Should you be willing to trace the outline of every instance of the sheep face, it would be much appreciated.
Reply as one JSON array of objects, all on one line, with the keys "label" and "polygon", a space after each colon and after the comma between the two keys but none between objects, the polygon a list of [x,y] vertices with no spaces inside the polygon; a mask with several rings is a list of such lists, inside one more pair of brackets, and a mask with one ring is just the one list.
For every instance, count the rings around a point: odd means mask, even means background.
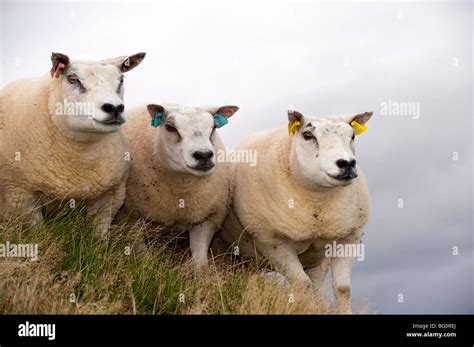
[{"label": "sheep face", "polygon": [[123,102],[124,90],[123,85],[124,73],[134,68],[143,60],[145,53],[141,53],[128,57],[123,57],[99,61],[70,61],[68,57],[59,53],[53,53],[52,58],[53,66],[51,70],[52,84],[49,103],[53,121],[60,130],[78,133],[110,133],[118,131],[126,119]]},{"label": "sheep face", "polygon": [[310,117],[303,117],[299,112],[289,112],[290,125],[298,121],[292,144],[290,160],[292,172],[297,181],[310,188],[344,186],[351,184],[357,177],[357,170],[354,145],[355,133],[351,124],[355,120],[363,127],[373,113],[348,116],[340,116],[320,118]]},{"label": "sheep face", "polygon": [[157,133],[160,158],[167,167],[173,171],[190,174],[197,176],[204,176],[212,174],[215,168],[216,162],[216,150],[215,146],[216,132],[216,123],[213,115],[217,113],[227,118],[231,117],[239,108],[235,106],[211,107],[169,107],[165,108],[160,105],[148,105],[148,110],[153,119],[157,113],[163,114],[160,127]]}]

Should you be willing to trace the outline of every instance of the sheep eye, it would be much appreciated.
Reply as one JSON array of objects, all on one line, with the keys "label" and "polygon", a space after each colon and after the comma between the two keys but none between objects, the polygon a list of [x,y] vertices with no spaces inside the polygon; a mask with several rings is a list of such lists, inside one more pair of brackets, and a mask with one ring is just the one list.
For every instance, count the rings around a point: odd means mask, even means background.
[{"label": "sheep eye", "polygon": [[81,93],[85,93],[87,91],[85,87],[84,87],[79,79],[75,74],[72,74],[67,76],[67,79],[70,84],[75,86],[78,87]]},{"label": "sheep eye", "polygon": [[316,139],[312,132],[310,131],[306,131],[304,132],[303,133],[303,137],[306,141],[310,141],[311,140]]},{"label": "sheep eye", "polygon": [[79,80],[77,76],[75,75],[69,75],[68,74],[67,79],[70,84],[75,84],[79,82]]},{"label": "sheep eye", "polygon": [[165,127],[168,132],[176,132],[176,133],[178,132],[176,128],[173,126],[169,124],[166,124]]},{"label": "sheep eye", "polygon": [[355,134],[353,134],[351,139],[353,142],[355,138]]}]

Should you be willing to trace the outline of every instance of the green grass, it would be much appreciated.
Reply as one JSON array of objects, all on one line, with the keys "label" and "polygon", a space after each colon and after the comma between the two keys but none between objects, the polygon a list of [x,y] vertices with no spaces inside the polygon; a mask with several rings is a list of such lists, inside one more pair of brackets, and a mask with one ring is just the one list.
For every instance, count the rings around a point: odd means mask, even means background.
[{"label": "green grass", "polygon": [[[63,313],[70,314],[174,314],[203,313],[208,314],[335,313],[332,307],[305,293],[298,288],[282,288],[273,283],[266,282],[259,275],[265,266],[257,262],[246,262],[227,256],[219,256],[211,259],[209,269],[198,275],[193,274],[187,240],[183,235],[160,235],[157,228],[149,225],[132,226],[125,223],[112,226],[107,240],[96,237],[84,209],[79,208],[73,211],[62,211],[46,217],[44,222],[33,228],[17,218],[0,223],[0,242],[39,244],[39,258],[36,262],[23,258],[0,258],[0,314],[30,313],[35,314]],[[152,236],[145,248],[143,242],[145,234]],[[295,303],[287,300],[291,291],[295,297]],[[184,294],[184,303],[179,299]]]}]

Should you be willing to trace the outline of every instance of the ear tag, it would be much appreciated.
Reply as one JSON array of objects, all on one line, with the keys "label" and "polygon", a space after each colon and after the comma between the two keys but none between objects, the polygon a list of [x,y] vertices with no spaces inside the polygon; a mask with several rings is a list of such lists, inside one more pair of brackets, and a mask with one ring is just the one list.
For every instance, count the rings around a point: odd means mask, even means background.
[{"label": "ear tag", "polygon": [[157,127],[161,125],[162,119],[162,113],[160,112],[156,112],[155,116],[151,121],[151,125],[156,128]]},{"label": "ear tag", "polygon": [[65,68],[65,65],[63,63],[59,63],[57,68],[58,69],[54,70],[53,66],[50,71],[51,78],[55,78],[53,77],[59,78],[59,76],[61,72],[61,70]]},{"label": "ear tag", "polygon": [[352,127],[356,135],[359,135],[366,131],[368,127],[367,125],[362,125],[356,121],[354,119],[350,124]]},{"label": "ear tag", "polygon": [[302,124],[298,121],[294,121],[293,123],[288,123],[288,133],[290,136],[295,134],[296,130],[296,127],[301,125]]},{"label": "ear tag", "polygon": [[216,128],[220,128],[228,123],[228,119],[220,114],[219,113],[215,113],[213,116],[215,122]]}]

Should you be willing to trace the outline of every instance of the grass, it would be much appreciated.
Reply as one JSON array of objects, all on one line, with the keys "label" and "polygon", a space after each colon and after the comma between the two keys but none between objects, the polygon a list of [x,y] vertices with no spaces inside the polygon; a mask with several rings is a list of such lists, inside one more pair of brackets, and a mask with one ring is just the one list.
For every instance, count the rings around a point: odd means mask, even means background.
[{"label": "grass", "polygon": [[[114,225],[107,241],[95,237],[89,220],[81,208],[67,213],[60,212],[53,216],[48,216],[41,225],[31,228],[16,218],[0,223],[0,243],[38,244],[40,258],[36,261],[24,258],[0,258],[0,314],[251,314],[272,314],[337,313],[332,305],[324,302],[296,287],[286,288],[265,280],[259,274],[269,266],[258,261],[246,262],[227,256],[212,257],[208,271],[198,275],[193,274],[186,238],[180,235],[160,235],[155,227],[148,225],[131,226],[126,224]],[[148,247],[144,247],[142,235],[149,235]],[[289,300],[291,293],[294,301]]]}]

